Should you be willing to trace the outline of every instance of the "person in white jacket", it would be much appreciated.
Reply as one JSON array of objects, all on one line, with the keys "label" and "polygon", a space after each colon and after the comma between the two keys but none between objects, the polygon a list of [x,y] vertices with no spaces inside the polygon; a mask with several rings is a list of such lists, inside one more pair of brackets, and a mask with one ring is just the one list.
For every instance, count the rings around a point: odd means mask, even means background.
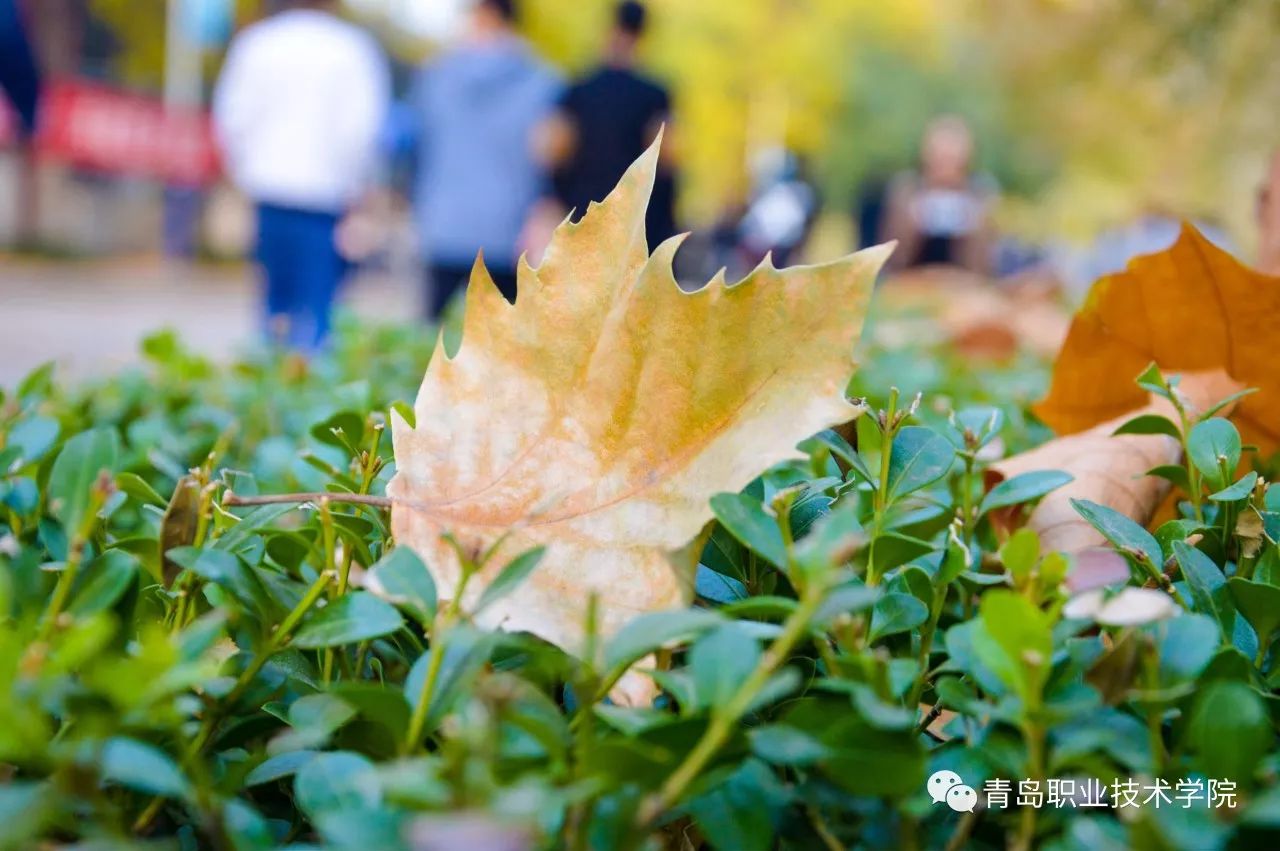
[{"label": "person in white jacket", "polygon": [[292,0],[279,12],[245,29],[232,43],[213,97],[214,123],[230,179],[256,204],[258,227],[257,258],[263,270],[267,329],[273,339],[299,351],[313,351],[322,345],[328,333],[333,302],[347,267],[335,243],[340,218],[357,202],[372,177],[389,100],[389,71],[385,58],[373,37],[338,17],[326,0]]}]

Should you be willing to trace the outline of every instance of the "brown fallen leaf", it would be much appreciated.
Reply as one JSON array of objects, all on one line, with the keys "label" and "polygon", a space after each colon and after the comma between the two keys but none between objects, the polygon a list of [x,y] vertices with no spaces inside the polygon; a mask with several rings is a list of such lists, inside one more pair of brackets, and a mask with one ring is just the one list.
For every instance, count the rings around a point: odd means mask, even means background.
[{"label": "brown fallen leaf", "polygon": [[158,538],[158,546],[164,584],[170,587],[182,569],[167,556],[170,550],[189,545],[195,540],[198,525],[201,487],[198,479],[192,475],[186,475],[179,480],[162,518]]},{"label": "brown fallen leaf", "polygon": [[1146,396],[1133,380],[1153,360],[1165,372],[1224,371],[1243,386],[1259,388],[1259,392],[1241,400],[1232,417],[1246,442],[1259,445],[1264,453],[1280,447],[1280,371],[1274,367],[1274,341],[1280,338],[1280,279],[1247,268],[1190,226],[1185,225],[1179,238],[1168,250],[1134,259],[1125,271],[1099,280],[1074,320],[1055,365],[1049,394],[1034,411],[1059,434],[1077,433],[1145,405]]},{"label": "brown fallen leaf", "polygon": [[[1079,433],[1051,440],[1041,446],[991,465],[984,475],[987,490],[1004,480],[1023,473],[1042,470],[1063,470],[1075,479],[1045,496],[1028,517],[1025,524],[1039,534],[1044,550],[1074,553],[1105,544],[1105,539],[1070,504],[1071,499],[1084,499],[1106,505],[1146,526],[1171,489],[1168,480],[1143,474],[1157,466],[1180,463],[1182,449],[1176,439],[1163,435],[1113,435],[1116,429],[1137,414],[1157,413],[1178,421],[1170,402],[1151,396],[1151,401],[1144,407],[1136,409]],[[1184,375],[1177,387],[1190,411],[1201,411],[1241,388],[1239,384],[1221,371]],[[1018,521],[1017,508],[994,516],[992,521],[1007,531]]]},{"label": "brown fallen leaf", "polygon": [[599,595],[599,630],[606,636],[639,613],[690,602],[700,534],[713,516],[707,501],[716,493],[739,490],[772,464],[798,455],[795,443],[824,428],[847,421],[859,411],[842,393],[854,368],[852,355],[876,275],[892,248],[881,245],[829,264],[778,270],[767,261],[736,285],[717,278],[696,292],[683,292],[673,279],[672,260],[681,239],[669,240],[647,255],[643,222],[658,155],[656,144],[630,169],[604,204],[593,204],[580,224],[561,224],[537,269],[521,263],[517,304],[505,302],[478,261],[467,293],[462,343],[453,357],[438,346],[415,402],[416,426],[393,414],[393,436],[397,473],[388,486],[395,538],[424,558],[445,600],[456,594],[461,570],[458,552],[441,537],[450,532],[463,552],[477,554],[496,544],[498,552],[462,595],[469,607],[503,566],[529,547],[546,546],[545,557],[527,581],[478,616],[481,624],[534,633],[573,652],[581,652],[588,595]]},{"label": "brown fallen leaf", "polygon": [[[930,268],[897,275],[882,288],[878,303],[889,315],[898,317],[876,325],[876,335],[891,342],[899,338],[904,345],[915,345],[922,338],[934,338],[939,330],[950,346],[959,352],[975,358],[998,360],[1010,357],[1022,350],[1050,357],[1059,350],[1066,335],[1070,317],[1052,288],[1036,285],[1009,287],[995,285],[990,280],[961,270]],[[937,328],[933,333],[922,332],[912,314]]]}]

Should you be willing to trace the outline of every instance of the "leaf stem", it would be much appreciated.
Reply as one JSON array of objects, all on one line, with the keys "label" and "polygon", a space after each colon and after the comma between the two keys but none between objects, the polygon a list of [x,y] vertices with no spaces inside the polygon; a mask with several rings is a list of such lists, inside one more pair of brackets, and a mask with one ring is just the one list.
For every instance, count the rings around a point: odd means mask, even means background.
[{"label": "leaf stem", "polygon": [[[321,573],[294,607],[272,633],[261,653],[257,653],[237,678],[232,688],[223,699],[206,714],[195,737],[188,746],[182,760],[182,766],[186,767],[199,757],[210,742],[226,712],[235,705],[248,689],[253,680],[273,655],[283,647],[304,616],[323,594],[334,577],[333,571],[327,570]],[[141,833],[147,829],[162,805],[163,797],[156,796],[133,823],[133,833]]]},{"label": "leaf stem", "polygon": [[[305,615],[327,590],[334,577],[333,570],[326,570],[319,575],[304,595],[272,634],[262,652],[255,655],[251,663],[241,672],[232,689],[221,702],[222,707],[230,708],[242,697],[256,676],[275,653],[282,649],[290,636]],[[210,713],[202,727],[201,732],[192,743],[192,752],[198,754],[207,743],[222,713]]]},{"label": "leaf stem", "polygon": [[396,501],[389,497],[365,494],[338,492],[306,492],[252,496],[241,496],[227,489],[221,502],[225,506],[257,506],[273,504],[284,504],[316,502],[325,499],[332,503],[369,505],[380,508],[391,508]]},{"label": "leaf stem", "polygon": [[712,714],[711,723],[693,748],[660,788],[641,808],[637,818],[637,826],[642,829],[651,829],[657,819],[681,799],[695,780],[731,737],[739,722],[770,678],[785,661],[798,642],[807,634],[810,622],[820,606],[824,595],[822,588],[814,587],[803,593],[799,605],[786,620],[783,630],[761,657],[758,663],[726,704]]},{"label": "leaf stem", "polygon": [[[470,578],[480,567],[466,558],[464,553],[459,549],[459,556],[462,561],[462,571],[456,591],[443,611],[439,614],[431,631],[428,664],[428,668],[414,708],[401,750],[403,756],[413,752],[421,743],[429,713],[430,704],[433,698],[444,654],[444,639],[449,629],[457,620],[461,612],[460,603]],[[485,557],[492,555],[492,549]]]},{"label": "leaf stem", "polygon": [[37,635],[36,643],[42,644],[49,639],[68,601],[84,557],[84,551],[97,523],[97,514],[106,500],[107,489],[101,478],[91,489],[88,503],[78,529],[75,530],[68,548],[67,560],[58,578],[55,589]]}]

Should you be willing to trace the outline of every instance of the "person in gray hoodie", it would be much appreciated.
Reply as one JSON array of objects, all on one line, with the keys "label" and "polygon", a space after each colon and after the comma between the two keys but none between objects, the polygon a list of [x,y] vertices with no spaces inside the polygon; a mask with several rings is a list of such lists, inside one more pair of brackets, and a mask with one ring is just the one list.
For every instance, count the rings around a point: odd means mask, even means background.
[{"label": "person in gray hoodie", "polygon": [[477,254],[481,251],[492,278],[508,301],[516,300],[515,278],[521,234],[538,198],[543,194],[547,178],[534,156],[532,132],[551,111],[562,89],[559,78],[514,31],[515,11],[513,0],[479,0],[473,9],[466,34],[460,43],[424,66],[417,81],[412,104],[418,170],[413,196],[419,235],[427,266],[429,293],[426,303],[430,319],[438,318],[454,294],[465,286]]}]

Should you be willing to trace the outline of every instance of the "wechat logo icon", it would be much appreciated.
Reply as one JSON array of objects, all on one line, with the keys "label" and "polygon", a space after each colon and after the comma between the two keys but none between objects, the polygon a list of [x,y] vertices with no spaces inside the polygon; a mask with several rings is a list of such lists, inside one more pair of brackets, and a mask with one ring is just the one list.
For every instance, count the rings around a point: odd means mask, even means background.
[{"label": "wechat logo icon", "polygon": [[926,784],[928,793],[935,804],[944,802],[955,812],[970,812],[975,808],[977,801],[977,792],[971,787],[965,784],[962,779],[956,772],[948,770],[939,770],[931,775]]}]

